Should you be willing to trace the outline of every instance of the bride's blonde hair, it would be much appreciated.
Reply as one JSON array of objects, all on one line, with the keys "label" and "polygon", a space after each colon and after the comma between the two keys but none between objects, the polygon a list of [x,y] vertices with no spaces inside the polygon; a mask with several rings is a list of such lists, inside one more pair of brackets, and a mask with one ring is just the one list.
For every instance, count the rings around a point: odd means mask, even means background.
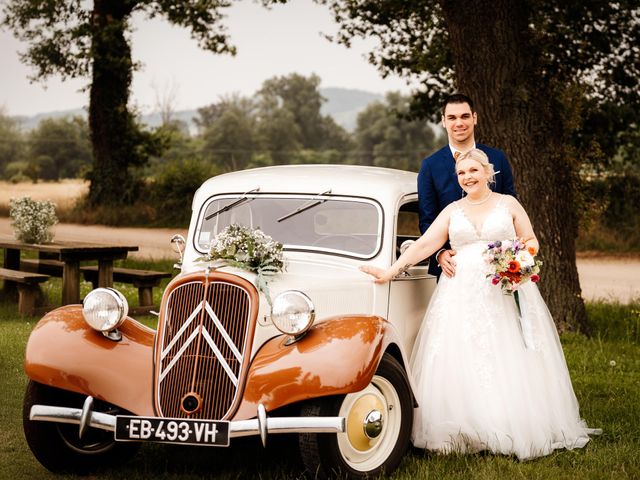
[{"label": "bride's blonde hair", "polygon": [[471,159],[476,161],[481,164],[483,168],[489,177],[489,184],[495,184],[495,172],[493,164],[490,163],[487,155],[481,150],[477,148],[474,148],[469,151],[462,154],[458,157],[456,161],[456,165],[461,161],[467,159]]}]

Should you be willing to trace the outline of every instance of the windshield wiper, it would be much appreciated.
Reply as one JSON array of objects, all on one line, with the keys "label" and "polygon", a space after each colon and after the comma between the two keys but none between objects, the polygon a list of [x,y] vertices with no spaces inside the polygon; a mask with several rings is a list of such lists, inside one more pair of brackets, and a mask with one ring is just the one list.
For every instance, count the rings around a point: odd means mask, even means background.
[{"label": "windshield wiper", "polygon": [[[312,208],[327,201],[328,199],[317,200],[314,198],[307,203],[299,207],[295,210],[277,219],[278,223],[283,221],[300,213],[307,210]],[[327,190],[327,191],[317,194],[316,197],[318,196],[325,195],[331,193],[331,189]]]},{"label": "windshield wiper", "polygon": [[205,221],[209,220],[214,217],[221,213],[223,213],[250,199],[246,196],[251,193],[259,192],[260,188],[258,187],[254,188],[254,189],[247,191],[243,194],[241,198],[229,204],[210,214],[205,217]]}]

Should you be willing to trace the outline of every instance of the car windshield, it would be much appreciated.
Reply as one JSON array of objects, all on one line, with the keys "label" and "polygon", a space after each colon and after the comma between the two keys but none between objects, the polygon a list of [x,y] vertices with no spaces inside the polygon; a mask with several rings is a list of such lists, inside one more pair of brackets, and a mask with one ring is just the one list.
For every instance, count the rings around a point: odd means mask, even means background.
[{"label": "car windshield", "polygon": [[195,247],[202,252],[206,252],[212,239],[226,227],[231,224],[237,224],[261,230],[283,244],[286,250],[315,250],[339,253],[361,258],[369,258],[375,255],[379,248],[382,225],[382,211],[377,203],[367,199],[319,195],[291,195],[283,196],[256,194],[248,196],[243,202],[237,202],[242,197],[238,195],[216,196],[206,202],[200,214]]}]

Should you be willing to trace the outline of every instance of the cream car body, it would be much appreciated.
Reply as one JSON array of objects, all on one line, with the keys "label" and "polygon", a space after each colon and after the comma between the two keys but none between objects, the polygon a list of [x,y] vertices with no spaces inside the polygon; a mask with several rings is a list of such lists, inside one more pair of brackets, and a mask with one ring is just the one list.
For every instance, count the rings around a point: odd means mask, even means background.
[{"label": "cream car body", "polygon": [[[66,306],[49,313],[37,324],[26,347],[25,370],[30,379],[25,398],[25,434],[30,447],[40,462],[51,470],[87,470],[133,453],[132,442],[150,441],[226,447],[235,436],[259,435],[264,443],[272,433],[298,433],[300,452],[306,468],[321,478],[339,471],[357,479],[394,470],[408,447],[415,404],[408,358],[436,282],[424,265],[413,266],[406,275],[379,286],[358,269],[365,264],[389,267],[396,259],[404,243],[418,236],[416,174],[389,169],[353,166],[303,165],[262,168],[225,174],[206,181],[195,193],[188,238],[180,240],[180,273],[165,287],[156,332],[127,317],[122,295],[99,288],[88,295],[84,306]],[[231,224],[260,229],[284,245],[285,270],[270,279],[268,296],[258,291],[256,273],[204,261],[212,240]],[[273,321],[269,299],[281,299],[288,309],[293,297],[307,299],[290,316],[316,320],[307,331],[292,334]]]}]

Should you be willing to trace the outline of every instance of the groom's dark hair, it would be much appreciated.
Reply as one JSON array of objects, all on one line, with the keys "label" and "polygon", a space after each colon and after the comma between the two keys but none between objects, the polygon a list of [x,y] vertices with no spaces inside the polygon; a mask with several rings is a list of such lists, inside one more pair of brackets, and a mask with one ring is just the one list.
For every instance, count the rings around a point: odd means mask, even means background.
[{"label": "groom's dark hair", "polygon": [[472,113],[475,111],[473,102],[470,97],[461,93],[456,93],[450,95],[446,97],[442,105],[442,115],[444,116],[445,111],[448,104],[458,104],[467,103],[470,107]]}]

